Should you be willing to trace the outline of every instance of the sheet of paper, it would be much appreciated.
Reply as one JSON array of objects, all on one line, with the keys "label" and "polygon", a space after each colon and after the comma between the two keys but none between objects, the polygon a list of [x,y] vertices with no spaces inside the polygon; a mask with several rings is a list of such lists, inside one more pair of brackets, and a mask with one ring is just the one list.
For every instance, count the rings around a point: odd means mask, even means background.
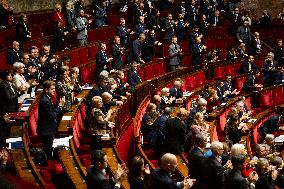
[{"label": "sheet of paper", "polygon": [[72,116],[64,116],[63,115],[62,120],[66,121],[70,121],[72,118]]},{"label": "sheet of paper", "polygon": [[22,141],[22,137],[19,137],[15,138],[8,138],[6,139],[6,143],[10,143],[15,142]]}]

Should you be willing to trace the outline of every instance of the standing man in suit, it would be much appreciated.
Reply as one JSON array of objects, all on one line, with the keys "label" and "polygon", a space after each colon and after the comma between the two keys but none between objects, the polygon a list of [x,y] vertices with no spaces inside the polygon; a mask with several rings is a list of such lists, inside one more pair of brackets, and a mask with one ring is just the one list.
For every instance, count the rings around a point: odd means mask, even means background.
[{"label": "standing man in suit", "polygon": [[128,43],[128,35],[132,34],[134,32],[131,32],[131,30],[127,28],[126,24],[125,23],[125,18],[120,18],[120,25],[117,27],[116,34],[117,35],[120,37],[122,47],[126,47]]},{"label": "standing man in suit", "polygon": [[114,59],[112,57],[108,57],[108,55],[106,51],[106,43],[102,42],[101,44],[100,42],[100,52],[99,50],[96,54],[96,63],[95,74],[95,78],[99,79],[98,77],[103,70],[107,70],[108,69],[107,65]]},{"label": "standing man in suit", "polygon": [[142,52],[143,58],[146,62],[150,61],[154,59],[155,50],[155,46],[160,46],[163,44],[158,41],[157,40],[156,35],[154,30],[150,30],[147,37],[146,37],[144,45],[142,50],[143,50]]},{"label": "standing man in suit", "polygon": [[171,174],[174,173],[175,170],[178,164],[177,159],[175,155],[170,153],[167,153],[163,155],[161,159],[161,167],[154,170],[151,176],[151,182],[150,184],[153,189],[160,189],[158,188],[167,189],[180,189],[178,188],[190,189],[192,186],[195,180],[187,178],[183,180],[185,181],[180,182],[176,182],[171,178]]},{"label": "standing man in suit", "polygon": [[163,20],[163,26],[162,31],[165,30],[165,34],[164,39],[166,41],[168,41],[174,36],[175,32],[175,26],[174,21],[172,17],[172,15],[173,14],[169,13],[166,19]]},{"label": "standing man in suit", "polygon": [[242,21],[242,16],[239,12],[239,8],[237,6],[233,12],[232,17],[231,15],[232,30],[232,34],[236,34],[239,26],[241,25]]},{"label": "standing man in suit", "polygon": [[163,151],[166,153],[172,153],[177,155],[182,153],[181,152],[183,151],[183,147],[185,142],[186,128],[186,126],[184,122],[187,118],[188,114],[188,112],[186,109],[182,108],[181,107],[175,118],[170,118],[166,120],[165,125],[162,132],[164,133],[165,137],[165,141],[163,147]]},{"label": "standing man in suit", "polygon": [[58,119],[60,115],[65,102],[65,98],[64,97],[59,99],[59,101],[58,105],[55,105],[52,100],[52,96],[56,95],[55,94],[55,82],[47,80],[43,84],[43,89],[44,93],[40,99],[38,107],[38,116],[37,129],[37,133],[42,143],[44,152],[46,153],[48,159],[52,159],[52,147],[53,141],[55,137],[58,124]]},{"label": "standing man in suit", "polygon": [[201,43],[201,37],[197,37],[196,39],[196,43],[194,45],[193,43],[192,52],[192,62],[193,66],[200,66],[202,65],[203,57],[202,57],[203,55],[206,51],[207,47]]},{"label": "standing man in suit", "polygon": [[15,62],[19,62],[21,58],[21,55],[19,49],[20,51],[20,46],[19,42],[15,41],[12,44],[12,49],[9,49],[7,55],[7,62],[9,65],[13,65]]},{"label": "standing man in suit", "polygon": [[249,25],[248,21],[244,21],[243,25],[238,27],[236,35],[237,38],[240,43],[245,43],[247,47],[250,43],[251,38],[250,35],[250,29],[248,23]]},{"label": "standing man in suit", "polygon": [[121,46],[121,40],[119,36],[115,36],[114,39],[114,44],[112,46],[112,55],[113,59],[112,64],[112,69],[118,70],[122,70],[124,68],[124,64],[122,60],[123,54],[124,56],[125,48]]},{"label": "standing man in suit", "polygon": [[258,56],[261,54],[262,50],[262,44],[260,40],[259,34],[260,33],[256,32],[255,31],[253,39],[251,40],[250,49],[251,54]]},{"label": "standing man in suit", "polygon": [[279,65],[279,67],[283,67],[284,65],[284,50],[283,43],[282,39],[278,39],[277,41],[277,45],[274,49],[276,50],[274,50],[275,58],[274,57],[275,61],[277,61]]},{"label": "standing man in suit", "polygon": [[139,63],[145,63],[145,62],[142,58],[142,48],[145,41],[146,37],[144,33],[141,33],[139,36],[139,38],[133,41],[132,44],[132,61],[135,61]]},{"label": "standing man in suit", "polygon": [[128,78],[128,84],[133,87],[134,87],[140,83],[142,82],[142,81],[137,71],[138,71],[138,63],[134,61],[133,63],[132,61],[131,69],[129,70],[127,80]]},{"label": "standing man in suit", "polygon": [[212,26],[219,26],[220,24],[220,15],[219,17],[220,13],[218,10],[215,10],[214,14],[209,17],[209,21]]},{"label": "standing man in suit", "polygon": [[280,74],[278,70],[278,61],[277,63],[274,59],[274,53],[270,52],[267,55],[267,56],[262,68],[263,74],[263,83],[264,87],[267,87],[272,86],[277,84],[277,81]]},{"label": "standing man in suit", "polygon": [[135,25],[133,29],[133,30],[138,38],[139,36],[139,35],[143,33],[146,34],[147,34],[149,30],[148,30],[144,20],[145,18],[143,16],[139,16],[138,24]]},{"label": "standing man in suit", "polygon": [[242,154],[238,154],[240,155],[232,156],[231,160],[232,166],[233,164],[233,169],[229,170],[225,175],[225,189],[253,189],[255,188],[255,184],[258,179],[258,177],[256,173],[254,172],[247,178],[249,179],[247,179],[243,177],[241,172],[243,171],[246,166],[246,156]]},{"label": "standing man in suit", "polygon": [[16,36],[18,43],[19,41],[20,46],[20,50],[23,51],[24,49],[23,50],[23,45],[26,40],[31,39],[31,33],[28,29],[27,24],[27,17],[26,15],[22,13],[20,16],[20,20],[16,25]]},{"label": "standing man in suit", "polygon": [[223,153],[224,149],[223,150],[223,145],[222,143],[218,141],[215,141],[211,143],[211,146],[212,156],[208,157],[204,162],[202,169],[203,179],[206,186],[205,188],[223,189],[224,181],[224,171],[225,171],[221,163],[221,157]]},{"label": "standing man in suit", "polygon": [[192,188],[197,189],[201,188],[202,184],[202,169],[201,169],[205,159],[204,152],[207,142],[207,137],[201,133],[199,134],[197,134],[194,139],[194,148],[189,152],[188,159],[189,164],[188,165],[189,174],[190,174],[192,178],[196,179],[196,184],[195,182]]},{"label": "standing man in suit", "polygon": [[170,54],[169,65],[170,71],[175,71],[177,67],[181,64],[180,59],[181,54],[182,56],[182,48],[181,50],[180,45],[177,44],[177,37],[175,36],[172,37],[172,42],[169,47],[169,56]]},{"label": "standing man in suit", "polygon": [[77,33],[77,38],[79,43],[79,47],[81,47],[87,45],[87,30],[88,24],[89,24],[93,21],[91,20],[87,20],[87,18],[85,16],[84,10],[80,9],[82,10],[79,10],[79,15],[76,19]]}]

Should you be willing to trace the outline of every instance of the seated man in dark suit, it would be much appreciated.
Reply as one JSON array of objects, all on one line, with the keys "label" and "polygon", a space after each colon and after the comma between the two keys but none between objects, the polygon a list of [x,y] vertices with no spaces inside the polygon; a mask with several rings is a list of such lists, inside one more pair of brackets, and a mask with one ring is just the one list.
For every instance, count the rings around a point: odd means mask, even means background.
[{"label": "seated man in dark suit", "polygon": [[134,61],[131,66],[131,69],[129,70],[127,80],[128,78],[128,83],[129,85],[134,87],[140,83],[142,82],[142,81],[138,73],[138,66],[137,62]]},{"label": "seated man in dark suit", "polygon": [[12,49],[9,49],[7,55],[7,62],[9,65],[13,65],[15,62],[19,62],[21,59],[21,55],[19,50],[20,48],[19,49],[20,45],[19,42],[15,41],[14,41],[12,45]]},{"label": "seated man in dark suit", "polygon": [[62,106],[63,108],[65,102],[65,98],[64,97],[59,99],[59,101],[58,105],[54,105],[54,104],[51,97],[55,95],[55,82],[47,80],[43,84],[43,89],[44,93],[40,99],[39,102],[38,112],[37,133],[42,143],[44,152],[46,153],[48,159],[52,159],[52,149],[53,141],[55,137],[57,129],[58,124],[57,121],[62,111]]},{"label": "seated man in dark suit", "polygon": [[242,90],[245,92],[249,92],[247,93],[251,92],[256,91],[262,87],[262,85],[261,84],[257,84],[257,77],[261,76],[259,75],[261,74],[257,71],[255,72],[254,72],[250,75],[248,77],[244,84]]},{"label": "seated man in dark suit", "polygon": [[207,137],[201,133],[199,134],[197,134],[194,138],[194,148],[189,152],[188,161],[189,162],[188,166],[189,174],[190,174],[192,178],[196,179],[196,183],[194,183],[193,188],[199,189],[202,185],[202,170],[201,168],[203,164],[205,159],[204,152],[204,148],[206,147],[207,143]]},{"label": "seated man in dark suit", "polygon": [[254,56],[252,55],[250,55],[247,60],[244,61],[240,67],[239,72],[240,74],[251,73],[253,71],[258,71],[258,68],[254,61]]},{"label": "seated man in dark suit", "polygon": [[242,154],[238,154],[240,155],[232,156],[231,161],[233,167],[234,168],[225,173],[225,189],[254,189],[255,184],[258,178],[257,174],[254,172],[252,172],[248,178],[248,180],[242,176],[242,173],[241,173],[244,169],[246,165],[246,156]]},{"label": "seated man in dark suit", "polygon": [[163,155],[161,159],[161,168],[158,168],[154,170],[151,176],[151,181],[150,186],[151,184],[152,189],[177,189],[181,188],[188,189],[192,187],[194,180],[195,179],[191,179],[187,178],[182,182],[178,182],[176,183],[171,177],[171,175],[175,170],[178,164],[176,156],[173,154],[167,153]]},{"label": "seated man in dark suit", "polygon": [[182,85],[181,81],[176,80],[174,83],[174,86],[170,88],[170,95],[171,97],[175,97],[175,99],[181,98],[183,97],[183,93],[181,89],[181,85]]},{"label": "seated man in dark suit", "polygon": [[266,135],[268,134],[272,134],[280,130],[281,129],[282,131],[283,127],[280,127],[280,122],[281,116],[279,115],[275,115],[273,116],[272,116],[261,125],[258,129],[259,134],[261,138],[260,141],[263,141]]},{"label": "seated man in dark suit", "polygon": [[238,92],[236,88],[235,90],[233,83],[232,82],[232,76],[229,74],[228,74],[224,77],[226,77],[226,80],[224,82],[224,89],[227,95],[226,94],[226,99],[229,100],[233,98],[237,95],[239,94],[239,90]]},{"label": "seated man in dark suit", "polygon": [[211,146],[212,156],[208,157],[204,162],[202,169],[203,179],[206,186],[206,188],[223,189],[224,179],[224,171],[225,171],[221,163],[221,157],[223,153],[223,145],[221,142],[215,141],[211,143]]},{"label": "seated man in dark suit", "polygon": [[127,177],[126,170],[125,168],[122,169],[122,173],[119,173],[119,169],[117,172],[115,177],[116,179],[111,178],[109,174],[111,172],[107,169],[108,161],[107,157],[104,152],[100,150],[97,150],[92,152],[91,159],[91,165],[88,170],[86,179],[87,187],[89,189],[97,188],[98,189],[119,189],[123,180]]}]

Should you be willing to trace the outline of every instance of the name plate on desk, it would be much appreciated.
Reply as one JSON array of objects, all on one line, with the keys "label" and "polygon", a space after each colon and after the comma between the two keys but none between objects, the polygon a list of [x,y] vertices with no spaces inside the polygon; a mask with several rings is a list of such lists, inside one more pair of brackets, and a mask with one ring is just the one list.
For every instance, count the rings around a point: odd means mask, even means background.
[{"label": "name plate on desk", "polygon": [[88,86],[90,87],[84,87],[81,89],[86,90],[90,90],[94,87]]},{"label": "name plate on desk", "polygon": [[194,93],[192,92],[183,92],[183,97],[188,97],[192,95]]},{"label": "name plate on desk", "polygon": [[63,116],[62,119],[64,121],[70,121],[72,118],[72,116]]},{"label": "name plate on desk", "polygon": [[24,148],[23,142],[22,141],[22,137],[18,137],[16,138],[10,138],[6,139],[6,143],[8,144],[8,149],[20,149]]}]

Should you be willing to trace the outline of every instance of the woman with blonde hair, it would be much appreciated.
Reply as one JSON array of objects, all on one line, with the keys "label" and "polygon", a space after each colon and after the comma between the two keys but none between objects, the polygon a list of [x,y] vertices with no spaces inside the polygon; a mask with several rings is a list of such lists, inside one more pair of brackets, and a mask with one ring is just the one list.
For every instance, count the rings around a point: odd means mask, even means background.
[{"label": "woman with blonde hair", "polygon": [[191,128],[193,135],[194,136],[196,136],[198,134],[202,134],[207,135],[209,129],[209,125],[204,121],[204,118],[203,113],[199,112],[197,112],[194,117],[193,122]]}]

